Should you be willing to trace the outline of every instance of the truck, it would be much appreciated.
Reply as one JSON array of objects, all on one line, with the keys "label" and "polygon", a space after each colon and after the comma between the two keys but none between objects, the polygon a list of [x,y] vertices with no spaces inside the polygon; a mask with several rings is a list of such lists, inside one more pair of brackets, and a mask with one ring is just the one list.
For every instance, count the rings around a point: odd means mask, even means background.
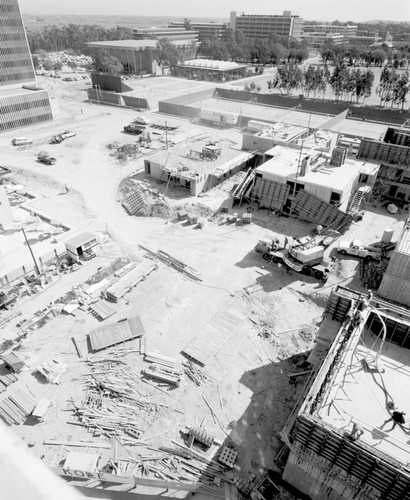
[{"label": "truck", "polygon": [[12,142],[13,146],[19,146],[32,144],[33,141],[30,140],[25,137],[17,137],[13,138],[11,142]]},{"label": "truck", "polygon": [[299,273],[316,278],[324,283],[328,280],[329,274],[328,264],[323,261],[325,246],[316,244],[313,246],[309,245],[310,238],[305,238],[305,240],[300,239],[286,245],[285,248],[280,248],[277,240],[270,240],[271,244],[269,246],[269,240],[265,239],[260,240],[254,249],[262,254],[264,261],[271,262],[280,265],[285,265],[287,268]]},{"label": "truck", "polygon": [[71,131],[65,130],[67,131],[65,131],[54,136],[52,138],[50,142],[52,144],[58,144],[62,142],[68,138],[76,136],[76,133]]},{"label": "truck", "polygon": [[338,252],[342,255],[350,255],[367,260],[381,260],[382,256],[382,250],[375,247],[367,246],[363,246],[361,240],[355,239],[350,242],[346,240],[340,241],[338,247]]},{"label": "truck", "polygon": [[124,126],[124,132],[132,134],[142,134],[146,127],[144,126],[139,125],[136,123],[131,123],[131,124]]},{"label": "truck", "polygon": [[145,126],[149,126],[151,122],[150,121],[149,119],[141,115],[137,115],[135,119],[134,117],[133,123]]},{"label": "truck", "polygon": [[37,161],[48,165],[52,165],[56,163],[56,158],[49,155],[47,152],[43,151],[37,154]]}]

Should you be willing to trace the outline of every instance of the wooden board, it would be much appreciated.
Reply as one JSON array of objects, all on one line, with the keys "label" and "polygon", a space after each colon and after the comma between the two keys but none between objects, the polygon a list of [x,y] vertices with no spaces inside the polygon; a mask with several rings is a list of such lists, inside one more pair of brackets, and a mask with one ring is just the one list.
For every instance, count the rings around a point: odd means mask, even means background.
[{"label": "wooden board", "polygon": [[90,343],[93,351],[97,351],[116,344],[144,335],[145,331],[139,316],[137,316],[123,321],[98,328],[89,334]]},{"label": "wooden board", "polygon": [[131,288],[135,286],[141,281],[156,268],[156,264],[151,261],[147,259],[139,264],[107,289],[106,293],[108,298],[116,301],[128,292]]},{"label": "wooden board", "polygon": [[205,365],[227,341],[247,317],[245,305],[236,299],[231,299],[227,305],[216,314],[200,333],[197,334],[194,338],[181,352],[203,365]]},{"label": "wooden board", "polygon": [[113,315],[116,311],[107,301],[103,300],[99,300],[97,303],[90,305],[90,309],[91,309],[93,313],[103,320],[104,320]]}]

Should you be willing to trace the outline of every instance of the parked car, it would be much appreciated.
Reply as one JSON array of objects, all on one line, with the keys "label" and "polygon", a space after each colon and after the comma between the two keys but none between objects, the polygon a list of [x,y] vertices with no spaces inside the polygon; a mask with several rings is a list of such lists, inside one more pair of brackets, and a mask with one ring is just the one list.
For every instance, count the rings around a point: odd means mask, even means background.
[{"label": "parked car", "polygon": [[28,139],[25,137],[14,137],[11,142],[15,146],[27,145],[32,144],[33,141]]}]

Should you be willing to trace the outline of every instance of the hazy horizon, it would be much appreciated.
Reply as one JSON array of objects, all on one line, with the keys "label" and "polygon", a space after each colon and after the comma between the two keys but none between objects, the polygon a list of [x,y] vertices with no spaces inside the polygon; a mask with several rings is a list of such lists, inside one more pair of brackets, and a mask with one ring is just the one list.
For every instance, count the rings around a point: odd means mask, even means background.
[{"label": "hazy horizon", "polygon": [[363,21],[382,20],[400,22],[410,22],[410,0],[391,0],[388,6],[380,1],[366,0],[346,0],[342,2],[331,2],[327,0],[312,0],[308,2],[302,0],[284,1],[278,1],[274,7],[266,0],[259,3],[257,7],[249,6],[249,2],[242,0],[231,2],[216,0],[209,0],[205,3],[195,4],[188,0],[177,0],[173,2],[166,0],[153,0],[142,7],[133,0],[121,0],[115,3],[101,0],[72,0],[63,6],[58,2],[47,0],[19,0],[20,7],[23,15],[61,15],[94,16],[171,17],[216,18],[229,19],[230,10],[235,10],[239,15],[243,12],[250,14],[282,14],[283,10],[289,10],[307,20],[340,21]]}]

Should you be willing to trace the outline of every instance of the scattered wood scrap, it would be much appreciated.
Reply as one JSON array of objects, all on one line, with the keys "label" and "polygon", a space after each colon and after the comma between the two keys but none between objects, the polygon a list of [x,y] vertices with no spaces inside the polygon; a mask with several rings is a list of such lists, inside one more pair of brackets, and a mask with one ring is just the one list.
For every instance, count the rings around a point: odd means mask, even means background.
[{"label": "scattered wood scrap", "polygon": [[203,384],[211,384],[213,381],[212,377],[202,368],[197,365],[191,361],[187,360],[182,363],[184,368],[185,373],[190,380],[196,385],[199,386]]},{"label": "scattered wood scrap", "polygon": [[159,408],[166,405],[149,401],[149,395],[144,393],[140,387],[140,379],[121,358],[121,351],[119,350],[104,358],[92,358],[85,361],[90,367],[90,371],[85,374],[85,383],[87,391],[83,400],[80,404],[73,404],[73,409],[76,421],[69,423],[77,423],[107,436],[119,436],[124,443],[133,445],[137,441],[150,425]]}]

